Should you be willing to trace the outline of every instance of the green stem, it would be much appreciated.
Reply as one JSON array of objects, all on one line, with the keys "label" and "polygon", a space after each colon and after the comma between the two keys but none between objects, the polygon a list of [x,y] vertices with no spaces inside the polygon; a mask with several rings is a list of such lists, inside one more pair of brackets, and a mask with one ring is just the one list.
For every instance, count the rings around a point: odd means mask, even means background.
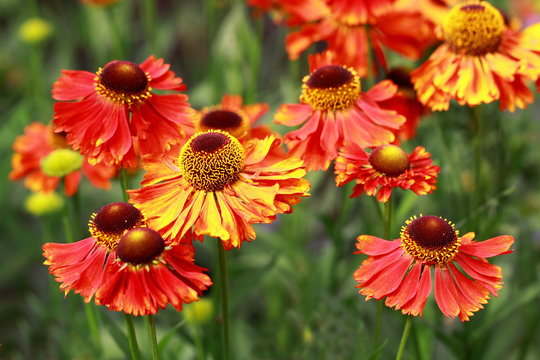
[{"label": "green stem", "polygon": [[88,303],[84,303],[85,313],[90,330],[91,334],[97,349],[101,350],[102,346],[101,345],[101,338],[98,323],[93,305],[94,304]]},{"label": "green stem", "polygon": [[[390,234],[392,214],[392,197],[390,197],[384,206],[383,222],[384,234],[384,239],[390,240]],[[380,343],[380,332],[381,326],[382,312],[384,304],[383,301],[378,301],[377,308],[375,323],[373,351],[377,351]],[[375,358],[378,359],[379,357],[379,353]]]},{"label": "green stem", "polygon": [[219,261],[219,266],[221,286],[222,318],[223,317],[222,327],[223,331],[223,345],[224,349],[223,358],[225,360],[230,360],[229,329],[229,315],[228,292],[228,288],[227,267],[225,250],[221,239],[217,238],[218,255]]},{"label": "green stem", "polygon": [[155,321],[153,315],[149,315],[147,316],[148,324],[148,331],[151,345],[152,355],[152,359],[155,360],[159,359],[159,355],[158,348],[156,333],[155,325]]},{"label": "green stem", "polygon": [[196,325],[194,328],[194,339],[196,350],[197,360],[204,360],[206,359],[205,350],[203,345],[200,326]]},{"label": "green stem", "polygon": [[68,207],[67,200],[62,208],[62,221],[64,229],[66,240],[68,243],[72,243],[74,241],[73,234],[71,226],[71,222],[68,210]]},{"label": "green stem", "polygon": [[398,351],[396,358],[396,360],[400,360],[402,358],[405,347],[407,340],[409,334],[412,326],[412,324],[414,317],[410,315],[407,318],[404,330],[402,336]]},{"label": "green stem", "polygon": [[133,360],[139,360],[141,359],[137,341],[134,327],[132,319],[132,317],[130,314],[124,313],[125,317],[127,331],[128,335],[129,343],[130,350],[132,357]]},{"label": "green stem", "polygon": [[391,196],[385,204],[384,211],[384,239],[388,240],[392,240],[390,238],[390,234],[392,215],[392,198]]},{"label": "green stem", "polygon": [[155,0],[145,0],[142,4],[147,37],[150,47],[150,53],[156,53],[157,49],[155,42],[156,37],[155,32],[154,20],[156,16],[156,11]]},{"label": "green stem", "polygon": [[122,168],[120,170],[120,181],[123,193],[123,200],[126,202],[128,202],[129,198],[129,194],[127,192],[129,185],[127,170],[128,169]]}]

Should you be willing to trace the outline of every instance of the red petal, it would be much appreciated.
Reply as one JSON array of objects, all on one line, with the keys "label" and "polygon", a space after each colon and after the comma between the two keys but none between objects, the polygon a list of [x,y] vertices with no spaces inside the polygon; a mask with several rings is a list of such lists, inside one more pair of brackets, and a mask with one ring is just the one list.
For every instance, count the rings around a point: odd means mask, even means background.
[{"label": "red petal", "polygon": [[491,239],[480,242],[472,242],[468,244],[463,244],[460,246],[459,251],[469,255],[474,256],[480,258],[487,258],[499,255],[506,254],[513,252],[513,250],[508,250],[514,242],[514,237],[507,235],[503,235]]}]

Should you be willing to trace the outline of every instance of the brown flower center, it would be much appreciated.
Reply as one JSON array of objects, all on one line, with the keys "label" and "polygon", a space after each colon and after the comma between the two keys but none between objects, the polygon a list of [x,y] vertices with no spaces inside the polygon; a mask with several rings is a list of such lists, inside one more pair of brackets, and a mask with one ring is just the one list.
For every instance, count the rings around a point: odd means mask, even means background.
[{"label": "brown flower center", "polygon": [[105,68],[98,70],[96,80],[96,91],[101,95],[106,97],[110,100],[115,102],[131,104],[141,102],[151,96],[149,84],[150,78],[137,64],[127,61],[114,61],[105,66]]},{"label": "brown flower center", "polygon": [[301,102],[309,104],[315,109],[324,110],[339,110],[348,108],[356,101],[360,93],[360,80],[354,69],[335,65],[326,65],[314,71],[311,75],[304,77],[300,99]]},{"label": "brown flower center", "polygon": [[503,17],[500,11],[485,1],[480,1],[477,3],[465,3],[459,4],[453,7],[446,17],[443,23],[443,34],[445,40],[453,51],[457,53],[463,53],[477,56],[497,51],[500,44],[505,26]]},{"label": "brown flower center", "polygon": [[97,242],[108,248],[109,252],[115,250],[119,240],[126,230],[138,227],[145,226],[145,221],[140,211],[131,204],[123,202],[115,202],[102,207],[97,214],[93,214],[89,225],[89,229],[92,236]]},{"label": "brown flower center", "polygon": [[238,180],[240,174],[243,170],[244,166],[245,154],[244,149],[237,139],[226,132],[219,130],[212,130],[207,132],[197,133],[183,146],[180,155],[179,163],[182,174],[187,181],[196,189],[210,192],[223,190],[226,185],[231,184]]},{"label": "brown flower center", "polygon": [[238,137],[242,136],[249,128],[249,121],[246,114],[242,111],[233,111],[222,109],[218,107],[205,109],[201,112],[200,119],[197,124],[196,129],[197,131],[220,130],[227,132],[233,136]]},{"label": "brown flower center", "polygon": [[436,263],[439,264],[446,263],[452,260],[457,253],[460,245],[460,240],[457,232],[454,228],[453,224],[437,216],[429,215],[427,216],[414,217],[406,222],[407,226],[402,227],[401,235],[402,245],[409,254],[418,260],[430,264]]},{"label": "brown flower center", "polygon": [[146,227],[131,229],[123,235],[119,241],[116,252],[120,260],[136,265],[149,263],[154,259],[161,254],[165,247],[165,242],[158,232]]},{"label": "brown flower center", "polygon": [[369,156],[369,161],[375,170],[390,177],[397,177],[409,169],[409,159],[408,154],[399,147],[394,145],[387,144],[376,147]]}]

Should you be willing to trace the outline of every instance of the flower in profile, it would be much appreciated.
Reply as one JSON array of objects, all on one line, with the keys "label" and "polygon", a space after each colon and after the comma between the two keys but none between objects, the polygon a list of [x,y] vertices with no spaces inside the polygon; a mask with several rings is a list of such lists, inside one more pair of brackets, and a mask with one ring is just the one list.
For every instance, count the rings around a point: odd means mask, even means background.
[{"label": "flower in profile", "polygon": [[390,70],[387,74],[386,78],[392,80],[398,87],[398,92],[391,98],[380,102],[381,107],[387,109],[394,110],[405,117],[407,121],[397,130],[396,137],[401,141],[405,141],[415,137],[417,128],[422,117],[429,112],[427,108],[419,102],[410,79],[410,69],[403,67],[397,67]]},{"label": "flower in profile", "polygon": [[94,74],[86,71],[63,70],[61,76],[53,86],[53,99],[60,101],[54,104],[54,132],[65,132],[68,144],[88,157],[91,162],[103,162],[108,165],[121,165],[125,167],[137,167],[136,151],[141,155],[161,153],[167,151],[182,138],[193,133],[192,110],[187,102],[187,95],[178,93],[158,95],[151,91],[155,89],[180,92],[186,89],[182,79],[178,78],[161,59],[157,60],[153,55],[139,65],[129,61],[111,61]]},{"label": "flower in profile", "polygon": [[119,202],[106,205],[93,215],[89,225],[91,236],[83,240],[70,244],[47,243],[43,246],[45,260],[44,264],[48,265],[50,273],[61,283],[60,288],[67,295],[70,289],[84,297],[85,302],[89,302],[94,295],[96,304],[107,306],[110,310],[121,311],[135,315],[144,315],[153,314],[170,303],[179,311],[183,304],[197,300],[197,295],[212,284],[210,278],[202,272],[206,270],[193,263],[194,248],[191,244],[191,233],[187,233],[183,244],[167,244],[158,233],[146,226],[146,222],[139,210],[127,203]]},{"label": "flower in profile", "polygon": [[272,222],[277,214],[292,212],[292,206],[300,201],[300,197],[308,196],[309,182],[303,178],[306,172],[300,159],[288,157],[276,158],[274,148],[279,146],[280,141],[272,136],[262,139],[254,139],[243,144],[228,133],[220,130],[195,133],[182,148],[179,155],[171,158],[162,156],[143,159],[143,166],[146,171],[141,189],[129,190],[130,201],[141,210],[151,228],[157,231],[165,238],[174,242],[192,228],[196,235],[208,235],[221,239],[225,248],[229,250],[234,247],[240,247],[242,242],[255,238],[255,232],[250,224]]},{"label": "flower in profile", "polygon": [[[515,107],[524,108],[533,101],[533,95],[526,83],[530,76],[530,70],[540,68],[540,55],[528,49],[519,32],[506,27],[503,16],[500,11],[485,1],[461,3],[453,7],[445,18],[439,33],[444,42],[436,49],[425,63],[411,73],[411,78],[417,91],[419,100],[433,110],[448,110],[450,99],[454,99],[461,105],[474,106],[499,100],[501,110],[515,111]],[[540,38],[539,34],[535,33],[535,39]],[[538,70],[532,71],[537,74]]]},{"label": "flower in profile", "polygon": [[[343,0],[324,0],[292,1],[280,0],[281,5],[294,21],[287,23],[291,26],[296,25],[301,25],[299,30],[289,34],[286,39],[286,49],[291,60],[295,60],[310,46],[316,42],[324,40],[327,44],[327,50],[335,52],[342,64],[355,69],[360,77],[365,77],[368,73],[369,53],[368,48],[371,44],[372,50],[380,66],[385,69],[387,64],[383,49],[384,46],[408,58],[417,59],[421,56],[425,48],[434,42],[433,24],[426,19],[420,12],[396,8],[396,0],[359,0],[355,1]],[[378,67],[374,66],[372,70],[376,73]]]},{"label": "flower in profile", "polygon": [[497,296],[497,292],[502,286],[502,271],[500,267],[489,263],[485,258],[511,253],[510,247],[515,240],[512,236],[504,235],[480,242],[473,241],[475,234],[471,232],[460,237],[453,224],[439,217],[431,215],[424,216],[410,218],[402,229],[399,239],[389,241],[368,235],[358,236],[357,243],[358,253],[369,256],[354,273],[354,278],[358,283],[359,292],[366,296],[366,300],[373,298],[380,300],[386,297],[385,305],[401,310],[403,314],[418,315],[422,316],[424,307],[432,288],[432,269],[435,274],[434,286],[435,300],[443,314],[447,317],[459,316],[462,321],[468,321],[474,312],[482,308],[491,295]]},{"label": "flower in profile", "polygon": [[355,143],[362,147],[371,147],[393,142],[395,138],[394,134],[404,122],[405,118],[394,111],[385,109],[380,106],[381,102],[392,98],[396,93],[397,87],[390,79],[380,82],[366,92],[361,92],[360,79],[354,69],[334,64],[334,54],[325,51],[323,54],[310,57],[311,74],[304,77],[300,99],[300,104],[285,104],[280,107],[274,118],[275,123],[291,126],[303,125],[298,129],[287,133],[283,139],[292,155],[301,158],[308,170],[327,170],[332,160],[336,159],[338,148],[347,143]]},{"label": "flower in profile", "polygon": [[107,263],[104,270],[103,282],[96,293],[96,303],[107,306],[110,310],[119,311],[135,315],[148,315],[157,313],[160,308],[165,308],[169,303],[178,311],[182,310],[183,304],[198,301],[198,296],[212,284],[211,280],[203,271],[207,270],[196,265],[193,261],[195,250],[191,243],[176,244],[167,246],[159,233],[147,227],[141,227],[127,231],[118,242],[115,261]]},{"label": "flower in profile", "polygon": [[24,185],[34,192],[52,192],[58,187],[63,177],[66,195],[70,196],[76,193],[83,173],[93,186],[104,189],[109,189],[111,185],[109,179],[116,175],[116,169],[106,166],[102,163],[91,165],[86,157],[82,157],[77,153],[67,148],[64,137],[53,132],[51,126],[35,122],[25,127],[24,135],[18,136],[13,145],[14,154],[11,161],[12,169],[8,178],[13,181],[24,179]]},{"label": "flower in profile", "polygon": [[336,161],[335,170],[337,186],[342,186],[354,179],[356,183],[352,191],[351,197],[357,197],[364,193],[370,196],[377,196],[378,202],[386,202],[391,198],[392,188],[410,189],[418,195],[425,195],[436,189],[435,184],[440,168],[432,164],[431,155],[423,147],[419,146],[409,155],[398,146],[390,144],[381,145],[373,149],[370,154],[354,143],[350,143],[341,148]]},{"label": "flower in profile", "polygon": [[264,125],[254,126],[257,121],[268,111],[269,107],[267,103],[259,103],[243,105],[243,98],[239,95],[231,95],[227,94],[222,97],[220,104],[203,108],[195,115],[195,132],[202,132],[212,130],[222,130],[241,140],[255,138],[263,139],[269,135],[278,136],[268,126]]}]

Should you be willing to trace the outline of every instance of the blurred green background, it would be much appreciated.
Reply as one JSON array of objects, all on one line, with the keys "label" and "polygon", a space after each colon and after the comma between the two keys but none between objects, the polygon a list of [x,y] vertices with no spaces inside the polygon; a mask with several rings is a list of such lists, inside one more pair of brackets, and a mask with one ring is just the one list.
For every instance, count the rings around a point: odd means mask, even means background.
[{"label": "blurred green background", "polygon": [[[30,192],[21,184],[8,181],[13,141],[31,121],[50,122],[53,114],[52,85],[64,69],[95,71],[110,60],[121,59],[139,63],[152,54],[163,58],[186,84],[191,105],[196,109],[218,103],[224,93],[243,94],[245,103],[268,102],[271,110],[263,119],[283,134],[287,129],[272,124],[272,115],[281,103],[298,102],[302,77],[308,73],[307,54],[291,63],[283,47],[287,29],[276,25],[267,16],[255,17],[244,1],[224,0],[184,1],[150,1],[121,0],[108,7],[92,7],[73,0],[1,0],[0,5],[0,142],[1,160],[0,197],[2,205],[0,224],[0,359],[125,359],[128,353],[122,315],[98,307],[101,346],[90,337],[82,299],[71,292],[65,300],[43,264],[41,246],[44,241],[65,242],[59,213],[37,218],[26,211],[23,204]],[[538,323],[540,319],[540,264],[540,105],[538,101],[524,110],[501,114],[496,103],[482,106],[484,125],[481,189],[474,186],[475,132],[471,109],[452,105],[450,111],[427,116],[420,124],[417,137],[401,145],[410,152],[418,145],[425,146],[441,169],[436,192],[424,197],[395,190],[392,237],[397,237],[404,222],[414,214],[435,214],[453,221],[462,234],[474,230],[479,241],[503,234],[515,236],[514,253],[493,260],[503,268],[505,284],[499,295],[466,323],[442,317],[431,295],[422,318],[415,319],[405,358],[416,359],[540,359]],[[351,275],[365,257],[353,254],[356,237],[362,234],[383,235],[380,207],[371,197],[348,199],[351,187],[336,188],[332,171],[308,174],[312,184],[312,198],[302,200],[290,215],[280,216],[274,224],[256,226],[257,240],[229,252],[232,359],[366,359],[370,353],[376,302],[359,295]],[[195,359],[202,349],[207,359],[220,359],[220,318],[217,292],[213,288],[205,295],[215,307],[208,323],[193,323],[169,308],[155,315],[163,359]],[[73,219],[81,229],[78,240],[88,236],[85,226],[91,214],[107,203],[123,199],[118,180],[110,191],[96,190],[83,180],[79,195],[80,219]],[[395,356],[405,318],[401,312],[384,308],[382,359]],[[21,38],[21,25],[34,16],[45,20],[51,32],[35,44]],[[208,269],[215,283],[216,256],[213,238],[197,245],[197,262]],[[135,320],[144,357],[149,356],[143,319]],[[393,55],[389,63],[416,65]],[[471,207],[472,197],[480,197],[480,207]],[[136,186],[142,174],[136,174],[131,186]]]}]

